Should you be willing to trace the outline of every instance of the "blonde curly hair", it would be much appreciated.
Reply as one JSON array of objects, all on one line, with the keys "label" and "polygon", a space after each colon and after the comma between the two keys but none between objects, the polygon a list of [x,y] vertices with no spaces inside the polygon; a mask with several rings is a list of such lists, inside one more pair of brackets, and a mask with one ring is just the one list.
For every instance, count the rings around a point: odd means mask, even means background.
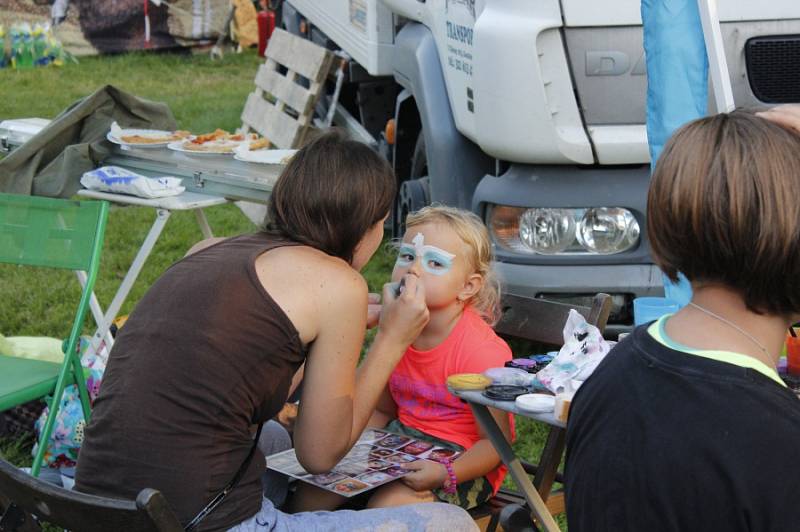
[{"label": "blonde curly hair", "polygon": [[406,223],[407,231],[418,225],[433,223],[442,223],[453,229],[463,242],[470,248],[471,252],[467,258],[470,267],[483,278],[483,284],[479,292],[465,303],[473,307],[488,324],[493,325],[500,319],[500,284],[491,266],[493,258],[492,247],[487,228],[478,216],[469,211],[438,204],[434,204],[423,208],[407,216]]}]

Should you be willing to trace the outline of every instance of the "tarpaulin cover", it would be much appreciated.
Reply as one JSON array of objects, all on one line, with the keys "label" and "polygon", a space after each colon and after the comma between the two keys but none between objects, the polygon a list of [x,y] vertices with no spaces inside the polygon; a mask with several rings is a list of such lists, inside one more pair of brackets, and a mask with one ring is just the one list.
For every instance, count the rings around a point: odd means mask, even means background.
[{"label": "tarpaulin cover", "polygon": [[71,197],[81,188],[80,179],[84,173],[97,167],[110,152],[111,144],[105,139],[112,122],[117,121],[122,128],[133,128],[175,130],[177,125],[172,113],[166,104],[142,99],[108,85],[74,103],[53,120],[48,126],[0,161],[0,192],[55,197]]}]

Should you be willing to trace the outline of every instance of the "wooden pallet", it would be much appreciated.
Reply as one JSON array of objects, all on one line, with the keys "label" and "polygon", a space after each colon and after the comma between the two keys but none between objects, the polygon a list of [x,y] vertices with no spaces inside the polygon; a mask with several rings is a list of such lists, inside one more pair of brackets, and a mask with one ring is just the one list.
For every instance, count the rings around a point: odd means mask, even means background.
[{"label": "wooden pallet", "polygon": [[249,95],[242,114],[243,128],[246,132],[253,130],[270,140],[271,144],[278,148],[289,149],[301,146],[310,126],[315,105],[324,87],[324,83],[335,57],[332,52],[305,39],[293,35],[277,28],[272,35],[265,53],[266,61],[260,66],[255,79],[256,89]]}]

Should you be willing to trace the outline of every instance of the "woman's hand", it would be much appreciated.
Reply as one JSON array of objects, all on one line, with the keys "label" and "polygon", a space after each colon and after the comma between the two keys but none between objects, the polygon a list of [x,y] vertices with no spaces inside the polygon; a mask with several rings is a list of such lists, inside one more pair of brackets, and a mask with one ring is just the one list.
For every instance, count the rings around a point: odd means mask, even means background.
[{"label": "woman's hand", "polygon": [[792,130],[796,133],[800,135],[800,104],[787,104],[777,106],[763,112],[756,113],[757,116],[774,122]]},{"label": "woman's hand", "polygon": [[380,294],[374,293],[369,293],[368,296],[367,325],[367,329],[371,329],[378,325],[382,308]]},{"label": "woman's hand", "polygon": [[403,477],[400,480],[409,487],[417,491],[425,491],[443,487],[445,481],[448,477],[447,469],[443,464],[427,460],[420,460],[402,465],[403,469],[415,471]]},{"label": "woman's hand", "polygon": [[383,305],[379,325],[380,329],[379,333],[384,340],[405,350],[419,335],[429,321],[429,313],[426,303],[424,286],[417,276],[408,273],[404,278],[405,284],[403,291],[399,296],[395,295],[393,283],[384,284],[383,293]]}]

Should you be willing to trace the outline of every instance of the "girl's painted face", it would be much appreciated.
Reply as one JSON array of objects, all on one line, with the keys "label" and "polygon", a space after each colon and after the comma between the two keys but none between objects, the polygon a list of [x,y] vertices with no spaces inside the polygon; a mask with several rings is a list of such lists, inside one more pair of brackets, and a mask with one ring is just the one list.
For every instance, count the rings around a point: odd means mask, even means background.
[{"label": "girl's painted face", "polygon": [[419,257],[421,260],[421,265],[424,270],[433,275],[444,275],[452,270],[455,255],[436,246],[424,244],[424,235],[418,232],[412,240],[413,245],[406,243],[401,244],[398,254],[397,262],[397,266],[404,267],[410,267]]},{"label": "girl's painted face", "polygon": [[464,289],[468,278],[474,273],[470,269],[468,260],[470,249],[450,227],[443,223],[427,223],[410,228],[406,233],[400,246],[391,281],[398,282],[407,274],[415,275],[423,282],[425,289],[427,306],[432,310],[457,304],[457,299]]}]

